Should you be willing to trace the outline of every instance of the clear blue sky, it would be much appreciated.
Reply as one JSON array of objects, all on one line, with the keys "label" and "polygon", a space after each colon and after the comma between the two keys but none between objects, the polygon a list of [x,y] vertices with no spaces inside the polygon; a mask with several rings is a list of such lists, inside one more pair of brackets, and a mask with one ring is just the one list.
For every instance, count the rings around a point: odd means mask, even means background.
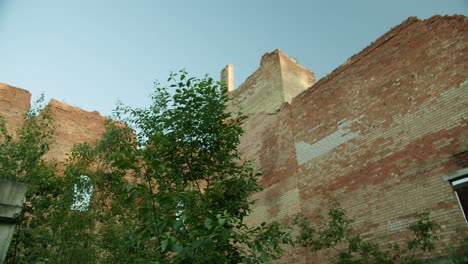
[{"label": "clear blue sky", "polygon": [[466,14],[468,10],[468,0],[399,0],[387,1],[365,0],[329,0],[323,1],[299,0],[229,0],[169,1],[147,0],[0,0],[0,81],[31,91],[34,98],[44,92],[47,98],[54,98],[90,111],[96,110],[108,116],[118,99],[131,106],[146,106],[155,79],[165,81],[170,71],[186,68],[192,75],[201,76],[206,73],[218,79],[220,70],[228,63],[234,64],[236,86],[243,82],[259,65],[260,57],[266,52],[279,48],[306,67],[315,71],[317,79],[323,77],[384,33],[410,16],[417,16],[424,19],[436,14]]}]

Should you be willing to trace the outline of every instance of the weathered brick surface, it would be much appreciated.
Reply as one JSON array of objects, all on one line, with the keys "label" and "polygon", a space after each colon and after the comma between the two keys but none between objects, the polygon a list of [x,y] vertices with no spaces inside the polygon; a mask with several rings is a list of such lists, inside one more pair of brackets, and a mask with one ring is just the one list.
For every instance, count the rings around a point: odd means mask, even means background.
[{"label": "weathered brick surface", "polygon": [[[55,132],[52,138],[49,151],[45,155],[45,159],[54,159],[60,162],[65,161],[73,146],[78,143],[93,142],[99,138],[104,131],[104,124],[105,118],[101,116],[98,112],[88,112],[78,108],[60,102],[53,99],[48,104],[55,129]],[[0,114],[6,121],[6,126],[9,133],[14,134],[17,129],[21,127],[24,121],[24,116],[30,109],[31,94],[25,90],[0,83]]]},{"label": "weathered brick surface", "polygon": [[315,83],[315,77],[313,72],[304,68],[286,55],[282,51],[278,49],[262,56],[260,67],[251,75],[247,79],[239,88],[230,93],[234,107],[230,106],[230,111],[236,111],[238,107],[245,114],[254,114],[263,112],[270,113],[276,112],[284,102],[291,102],[292,98],[310,86]]},{"label": "weathered brick surface", "polygon": [[281,70],[278,52],[266,53],[262,58],[260,66],[242,85],[231,93],[231,96],[234,108],[239,107],[243,113],[247,114],[263,112],[274,112],[285,101],[282,93]]},{"label": "weathered brick surface", "polygon": [[30,110],[30,105],[31,95],[28,91],[18,88],[2,83],[0,83],[0,114],[5,120],[8,133],[14,134],[18,128],[22,126],[23,122],[23,118],[24,114]]},{"label": "weathered brick surface", "polygon": [[[355,228],[365,237],[379,238],[382,243],[402,236],[409,221],[414,219],[416,213],[428,209],[435,220],[443,225],[437,230],[442,242],[450,244],[460,238],[457,229],[466,229],[466,225],[450,184],[442,180],[440,176],[460,168],[452,161],[453,156],[467,149],[468,88],[465,53],[467,40],[466,30],[467,20],[463,16],[449,17],[434,17],[425,21],[410,19],[384,36],[339,68],[329,77],[319,82],[306,92],[295,98],[291,106],[294,137],[298,162],[298,181],[302,212],[312,217],[317,213],[327,194],[337,194],[350,216],[356,219]],[[319,260],[309,257],[309,263]]]},{"label": "weathered brick surface", "polygon": [[[467,119],[468,115],[468,90],[466,54],[467,36],[467,19],[462,16],[444,17],[436,16],[425,21],[410,18],[384,35],[371,45],[294,99],[290,107],[284,106],[277,114],[253,116],[246,121],[246,134],[241,145],[246,158],[253,158],[264,173],[262,180],[266,190],[253,196],[258,202],[249,221],[256,223],[273,219],[285,221],[296,212],[301,212],[312,219],[327,206],[327,195],[337,196],[350,216],[356,220],[354,227],[363,237],[375,239],[382,244],[393,241],[403,241],[408,233],[406,227],[415,219],[418,212],[429,209],[432,218],[442,225],[435,231],[441,239],[437,254],[448,254],[447,248],[443,245],[455,245],[463,233],[467,235],[467,227],[453,191],[449,182],[442,180],[442,175],[466,167],[466,156],[468,145]],[[302,259],[296,255],[293,262],[322,263],[328,260],[324,255],[312,255],[302,251]],[[288,160],[290,154],[295,153],[296,161]],[[292,256],[281,259],[280,263],[290,261]],[[291,128],[283,124],[292,124]],[[243,93],[250,89],[245,87]]]},{"label": "weathered brick surface", "polygon": [[105,129],[104,123],[105,119],[97,111],[91,112],[85,111],[76,107],[71,106],[53,99],[48,104],[55,127],[55,131],[50,148],[46,155],[46,158],[51,159],[55,159],[60,162],[65,161],[73,146],[78,143],[93,142],[101,136]]},{"label": "weathered brick surface", "polygon": [[245,122],[243,128],[247,132],[243,138],[239,150],[245,160],[254,160],[256,168],[261,169],[264,175],[260,181],[263,185],[267,187],[293,175],[297,169],[295,157],[292,133],[292,125],[290,118],[290,110],[288,104],[284,104],[281,111],[277,113],[262,113],[250,116]]},{"label": "weathered brick surface", "polygon": [[283,52],[279,51],[278,53],[281,69],[282,91],[283,91],[284,101],[285,102],[291,103],[292,99],[302,92],[307,88],[311,86],[315,83],[315,73],[299,64],[293,59],[284,54]]},{"label": "weathered brick surface", "polygon": [[[241,141],[240,151],[244,159],[253,161],[256,168],[261,170],[263,175],[259,182],[265,187],[264,191],[258,193],[251,198],[258,201],[253,208],[255,213],[246,220],[248,224],[257,225],[264,221],[276,220],[288,223],[290,216],[300,213],[299,196],[296,174],[297,170],[294,148],[290,107],[289,103],[297,95],[315,82],[314,73],[298,64],[279,50],[263,55],[260,68],[248,78],[246,82],[231,94],[236,104],[249,116],[243,127],[246,132]],[[304,249],[289,249],[285,256],[277,263],[305,263]]]}]

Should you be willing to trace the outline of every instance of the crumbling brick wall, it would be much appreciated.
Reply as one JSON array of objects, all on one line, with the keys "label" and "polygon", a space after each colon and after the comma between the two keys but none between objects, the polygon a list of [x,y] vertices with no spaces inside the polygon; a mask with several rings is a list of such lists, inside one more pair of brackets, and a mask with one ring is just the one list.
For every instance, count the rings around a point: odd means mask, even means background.
[{"label": "crumbling brick wall", "polygon": [[229,111],[235,111],[239,108],[245,114],[253,114],[262,112],[269,113],[276,111],[285,102],[290,102],[298,94],[315,83],[315,76],[313,72],[296,63],[295,61],[284,54],[280,49],[264,54],[261,59],[260,66],[255,72],[248,77],[246,81],[235,90],[231,92],[232,105],[230,107]]},{"label": "crumbling brick wall", "polygon": [[[468,145],[468,131],[467,127],[468,107],[467,63],[465,58],[467,38],[467,19],[462,16],[444,17],[436,16],[426,20],[410,18],[386,34],[327,76],[295,98],[290,106],[285,106],[274,116],[251,115],[246,124],[246,134],[243,140],[242,149],[247,157],[254,158],[265,174],[262,180],[266,189],[254,196],[258,201],[250,220],[254,223],[274,219],[286,221],[295,212],[300,212],[312,220],[327,207],[327,195],[336,196],[351,217],[356,220],[354,227],[363,237],[375,239],[382,244],[393,241],[401,241],[408,233],[406,228],[410,222],[414,221],[418,212],[429,210],[433,219],[442,225],[435,232],[441,238],[436,254],[448,254],[448,249],[443,245],[456,245],[462,233],[467,234],[466,223],[449,182],[442,179],[443,175],[461,168],[460,157],[464,158]],[[296,263],[323,263],[327,258],[297,250],[278,262],[290,262],[292,257]],[[287,159],[295,152],[295,162]],[[290,167],[284,171],[282,163]]]},{"label": "crumbling brick wall", "polygon": [[[65,161],[72,148],[75,144],[87,142],[93,142],[101,136],[105,129],[104,123],[105,119],[97,112],[89,112],[60,102],[53,99],[48,104],[53,122],[55,132],[51,140],[49,151],[46,153],[45,158],[50,160],[54,159],[58,161],[59,165]],[[22,126],[24,119],[24,114],[30,110],[31,104],[31,94],[25,90],[0,83],[0,114],[5,120],[8,133],[13,134]]]},{"label": "crumbling brick wall", "polygon": [[333,193],[339,197],[350,216],[356,220],[355,227],[362,236],[376,238],[382,242],[400,239],[409,221],[413,221],[418,211],[429,210],[433,219],[442,225],[437,231],[442,242],[451,245],[457,242],[462,230],[466,233],[466,224],[450,184],[442,180],[442,176],[452,171],[459,169],[452,160],[453,156],[467,149],[468,89],[465,52],[468,41],[466,33],[467,19],[461,16],[449,17],[436,17],[423,21],[411,18],[379,39],[329,76],[296,98],[292,104],[293,131],[299,167],[298,185],[302,212],[312,217],[322,205],[326,194]]},{"label": "crumbling brick wall", "polygon": [[28,91],[18,88],[2,83],[0,83],[0,114],[4,119],[6,123],[6,127],[10,134],[15,134],[18,128],[22,126],[25,114],[30,110],[30,105],[31,95]]},{"label": "crumbling brick wall", "polygon": [[97,140],[105,131],[104,118],[97,111],[89,112],[52,99],[48,105],[55,128],[55,132],[52,138],[50,149],[46,154],[45,157],[49,159],[55,159],[60,162],[64,162],[68,155],[75,144],[87,142],[91,143]]}]

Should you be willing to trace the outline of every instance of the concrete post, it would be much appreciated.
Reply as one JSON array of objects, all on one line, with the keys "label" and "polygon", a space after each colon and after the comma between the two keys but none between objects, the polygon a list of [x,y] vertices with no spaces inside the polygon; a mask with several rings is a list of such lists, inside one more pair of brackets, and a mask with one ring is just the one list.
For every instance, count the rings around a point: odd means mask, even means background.
[{"label": "concrete post", "polygon": [[4,180],[0,180],[0,263],[4,263],[5,258],[18,220],[18,216],[20,215],[25,198],[27,188],[26,184],[13,181]]},{"label": "concrete post", "polygon": [[228,91],[231,92],[234,90],[234,68],[232,64],[228,64],[222,69],[221,74],[221,78],[220,78],[222,82],[225,82],[228,88]]}]

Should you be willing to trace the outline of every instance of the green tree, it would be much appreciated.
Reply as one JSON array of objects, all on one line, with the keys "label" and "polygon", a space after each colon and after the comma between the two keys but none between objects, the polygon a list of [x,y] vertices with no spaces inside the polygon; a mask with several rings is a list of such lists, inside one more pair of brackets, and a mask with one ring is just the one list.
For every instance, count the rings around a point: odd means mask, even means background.
[{"label": "green tree", "polygon": [[5,120],[0,116],[0,175],[5,179],[20,181],[28,184],[28,190],[26,196],[26,201],[22,213],[19,217],[19,222],[10,247],[7,263],[28,263],[32,259],[39,259],[47,250],[46,246],[52,239],[53,234],[48,227],[53,220],[48,217],[55,209],[54,201],[61,190],[61,178],[57,176],[56,163],[44,161],[43,156],[49,148],[49,144],[53,131],[49,110],[41,105],[43,98],[42,96],[35,104],[31,111],[25,114],[23,126],[14,134],[7,131]]},{"label": "green tree", "polygon": [[400,244],[392,244],[387,249],[383,249],[379,244],[371,240],[363,240],[359,234],[355,234],[351,227],[353,220],[347,217],[346,212],[335,199],[331,199],[331,205],[327,213],[326,218],[321,218],[318,225],[312,225],[308,218],[301,217],[297,217],[294,221],[299,228],[299,234],[296,239],[296,243],[308,249],[312,252],[324,251],[330,249],[336,253],[336,262],[342,264],[347,264],[386,263],[390,264],[397,263],[421,263],[415,256],[415,252],[430,253],[434,250],[434,242],[439,238],[432,233],[437,224],[429,218],[429,213],[425,212],[418,214],[418,219],[407,228],[412,232],[412,237],[406,242],[406,248],[400,248]]},{"label": "green tree", "polygon": [[24,124],[13,134],[7,130],[5,120],[0,116],[0,174],[2,178],[24,182],[28,184],[26,200],[13,237],[5,263],[93,263],[95,255],[95,246],[90,244],[94,237],[89,231],[95,228],[93,215],[88,212],[77,212],[71,209],[70,205],[73,201],[73,189],[76,179],[71,177],[63,177],[59,172],[56,161],[44,159],[44,154],[48,151],[54,131],[54,126],[50,110],[42,105],[43,96],[41,96],[30,111],[24,115]]},{"label": "green tree", "polygon": [[168,88],[156,83],[151,106],[147,108],[133,108],[118,106],[113,117],[121,123],[109,121],[103,138],[93,145],[83,144],[76,147],[67,170],[66,175],[89,175],[95,188],[95,195],[89,209],[99,221],[100,258],[102,262],[167,263],[255,263],[268,261],[281,253],[281,244],[290,242],[289,233],[282,230],[277,222],[249,228],[244,222],[253,202],[248,198],[260,189],[258,175],[247,162],[242,162],[237,149],[242,132],[241,125],[245,117],[240,114],[234,117],[226,109],[228,98],[226,86],[208,77],[200,79],[188,76],[184,70],[170,75]]}]

